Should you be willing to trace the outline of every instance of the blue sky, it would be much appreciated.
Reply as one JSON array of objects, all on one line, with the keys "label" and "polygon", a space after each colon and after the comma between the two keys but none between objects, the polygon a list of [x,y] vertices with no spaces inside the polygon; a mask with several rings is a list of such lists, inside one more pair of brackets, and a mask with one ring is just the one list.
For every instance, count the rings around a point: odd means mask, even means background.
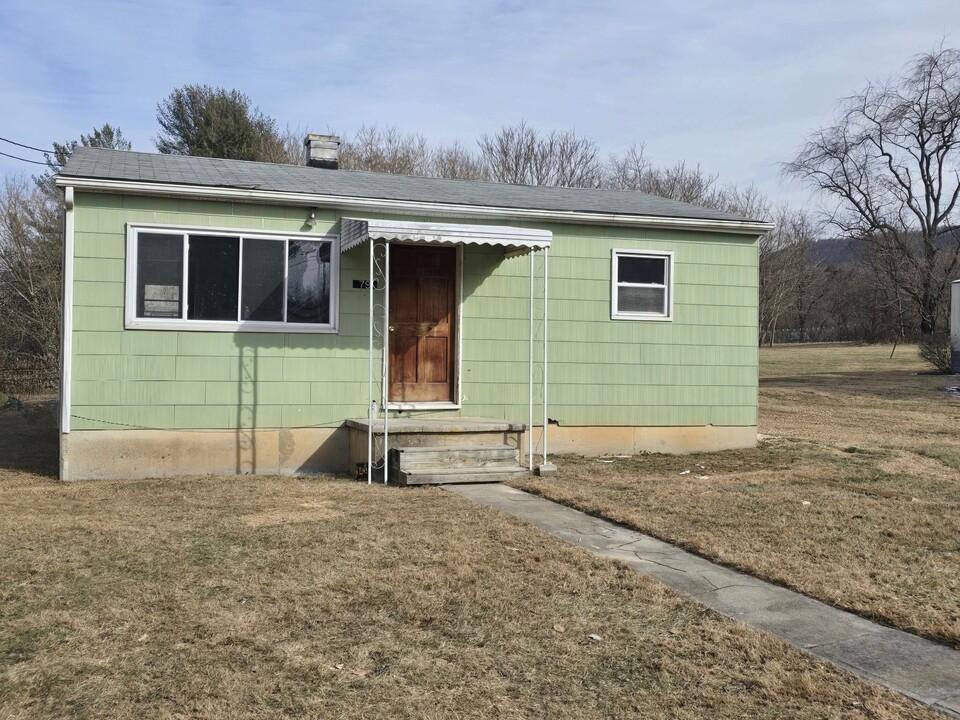
[{"label": "blue sky", "polygon": [[[911,55],[932,49],[945,37],[948,45],[960,46],[960,3],[955,0],[826,0],[589,2],[494,0],[389,2],[385,0],[328,2],[221,0],[144,2],[140,0],[2,0],[0,16],[0,136],[40,147],[74,138],[105,122],[119,125],[137,150],[154,151],[156,104],[176,86],[195,82],[243,90],[268,115],[302,130],[350,132],[362,124],[396,125],[438,140],[471,143],[478,135],[524,119],[542,129],[573,129],[595,139],[607,153],[643,142],[653,160],[664,165],[683,159],[736,184],[756,183],[771,199],[806,203],[806,192],[779,179],[777,163],[789,159],[806,131],[830,121],[836,99],[899,70]],[[35,172],[41,168],[0,157],[0,173]],[[0,150],[41,160],[36,154],[0,143]]]}]

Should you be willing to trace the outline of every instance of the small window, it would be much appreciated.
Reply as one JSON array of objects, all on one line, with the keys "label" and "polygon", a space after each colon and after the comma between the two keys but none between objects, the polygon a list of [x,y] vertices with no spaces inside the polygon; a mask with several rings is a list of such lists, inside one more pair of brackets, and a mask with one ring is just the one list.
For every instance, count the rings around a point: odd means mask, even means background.
[{"label": "small window", "polygon": [[638,251],[614,250],[612,261],[612,319],[661,320],[672,320],[672,268],[673,254],[668,252],[659,253]]},{"label": "small window", "polygon": [[128,233],[127,308],[126,327],[131,328],[231,331],[302,332],[336,332],[336,245],[332,237],[292,237],[280,235],[247,235],[160,228],[130,227]]}]

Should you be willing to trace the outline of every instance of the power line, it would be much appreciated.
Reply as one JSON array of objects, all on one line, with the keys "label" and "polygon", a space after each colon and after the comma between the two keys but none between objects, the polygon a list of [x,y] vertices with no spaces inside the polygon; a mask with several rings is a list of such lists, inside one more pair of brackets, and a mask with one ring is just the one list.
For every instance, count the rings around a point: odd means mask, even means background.
[{"label": "power line", "polygon": [[9,154],[8,153],[0,152],[0,155],[17,160],[29,163],[46,166],[48,164],[45,162],[35,161]]},{"label": "power line", "polygon": [[27,149],[28,149],[43,153],[54,153],[54,150],[46,150],[38,148],[7,139],[7,138],[0,137],[0,141],[1,141]]}]

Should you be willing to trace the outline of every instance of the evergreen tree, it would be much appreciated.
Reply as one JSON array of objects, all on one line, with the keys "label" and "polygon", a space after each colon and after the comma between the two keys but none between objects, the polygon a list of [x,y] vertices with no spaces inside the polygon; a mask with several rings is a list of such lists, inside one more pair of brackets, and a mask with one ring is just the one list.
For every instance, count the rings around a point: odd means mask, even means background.
[{"label": "evergreen tree", "polygon": [[108,123],[104,123],[100,128],[95,128],[89,135],[81,134],[79,140],[72,140],[65,143],[52,142],[53,153],[44,153],[48,171],[35,179],[40,188],[50,194],[56,194],[54,178],[60,172],[77,146],[107,148],[127,151],[131,149],[132,145],[124,136],[120,128],[112,126]]},{"label": "evergreen tree", "polygon": [[272,161],[282,149],[283,144],[275,120],[265,115],[256,107],[252,107],[249,97],[239,91],[200,85],[185,85],[172,91],[170,95],[158,104],[157,118],[161,131],[155,139],[156,146],[160,153],[246,160]]}]

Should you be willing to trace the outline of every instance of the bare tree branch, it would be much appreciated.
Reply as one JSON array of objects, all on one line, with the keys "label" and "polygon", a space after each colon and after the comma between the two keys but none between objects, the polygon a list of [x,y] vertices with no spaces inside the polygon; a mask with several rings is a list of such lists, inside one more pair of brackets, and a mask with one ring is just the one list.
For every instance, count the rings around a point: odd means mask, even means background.
[{"label": "bare tree branch", "polygon": [[599,148],[593,140],[577,134],[573,131],[555,131],[544,134],[522,121],[517,125],[504,127],[494,135],[482,135],[478,142],[481,161],[490,179],[496,182],[518,184],[589,188],[600,187],[603,181],[604,169],[599,157]]},{"label": "bare tree branch", "polygon": [[935,330],[946,292],[946,283],[956,268],[957,242],[949,231],[960,195],[960,50],[942,48],[914,58],[901,76],[882,85],[871,85],[842,102],[838,123],[810,134],[794,160],[783,167],[784,174],[797,178],[839,201],[837,211],[826,218],[830,224],[870,247],[873,267],[898,288],[896,296],[906,295],[916,304],[920,330],[926,334]]}]

